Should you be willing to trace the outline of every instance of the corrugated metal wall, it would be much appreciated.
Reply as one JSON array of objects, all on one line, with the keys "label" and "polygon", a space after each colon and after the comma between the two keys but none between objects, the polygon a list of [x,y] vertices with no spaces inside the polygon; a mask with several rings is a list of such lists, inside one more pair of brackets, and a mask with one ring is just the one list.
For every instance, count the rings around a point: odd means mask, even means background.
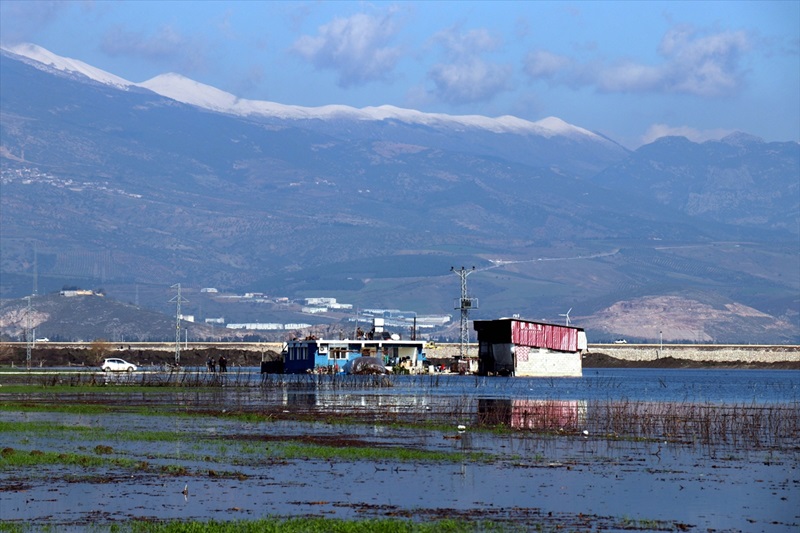
[{"label": "corrugated metal wall", "polygon": [[533,347],[538,347],[561,351],[574,352],[578,351],[578,329],[548,324],[534,323],[511,320],[512,336],[512,343],[519,345]]}]

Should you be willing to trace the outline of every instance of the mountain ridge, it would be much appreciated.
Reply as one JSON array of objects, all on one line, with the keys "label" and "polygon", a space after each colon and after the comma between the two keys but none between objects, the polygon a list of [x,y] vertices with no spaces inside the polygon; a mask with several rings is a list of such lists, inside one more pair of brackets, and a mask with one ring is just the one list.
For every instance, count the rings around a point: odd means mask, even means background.
[{"label": "mountain ridge", "polygon": [[577,136],[613,141],[583,128],[568,123],[557,117],[549,117],[533,122],[509,115],[494,118],[478,115],[452,115],[437,113],[426,113],[389,105],[359,108],[342,105],[328,105],[317,107],[307,107],[257,100],[244,99],[227,92],[176,73],[164,73],[142,82],[132,82],[77,60],[60,56],[34,44],[27,43],[3,48],[8,52],[62,71],[81,74],[95,81],[119,88],[141,87],[177,101],[213,111],[243,116],[258,115],[270,118],[293,119],[325,119],[346,118],[360,120],[383,120],[392,119],[414,124],[433,126],[440,125],[480,128],[497,133],[502,132],[528,133],[548,137],[556,135]]},{"label": "mountain ridge", "polygon": [[[64,284],[106,288],[109,295],[169,314],[170,287],[179,282],[188,288],[217,287],[232,293],[256,291],[294,299],[324,295],[361,307],[413,309],[420,313],[451,313],[459,288],[449,266],[477,265],[469,287],[482,303],[473,318],[520,315],[536,319],[555,319],[567,309],[594,335],[618,335],[647,337],[678,295],[682,312],[669,320],[698,324],[696,338],[750,342],[800,339],[797,233],[791,222],[797,211],[796,189],[786,188],[798,171],[798,143],[756,143],[743,136],[701,144],[667,138],[630,152],[612,144],[464,128],[437,128],[390,119],[375,121],[240,117],[187,105],[137,86],[127,91],[2,53],[0,155],[2,163],[0,293],[4,299],[23,297],[37,283],[41,291],[59,290]],[[274,314],[262,307],[222,307],[190,297],[185,309],[201,317],[225,315],[235,322],[272,321]],[[642,311],[640,327],[610,318],[633,306]],[[676,185],[663,192],[658,186],[669,181]],[[696,315],[707,311],[713,320]]]}]

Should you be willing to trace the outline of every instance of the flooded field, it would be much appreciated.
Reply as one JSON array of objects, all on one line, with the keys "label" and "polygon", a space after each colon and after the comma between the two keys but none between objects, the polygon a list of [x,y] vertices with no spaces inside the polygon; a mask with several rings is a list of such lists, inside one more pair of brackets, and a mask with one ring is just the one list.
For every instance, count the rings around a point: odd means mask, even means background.
[{"label": "flooded field", "polygon": [[138,520],[252,520],[268,517],[314,516],[349,519],[379,518],[424,521],[454,518],[477,523],[485,521],[518,530],[640,531],[797,531],[800,526],[800,371],[589,370],[579,379],[482,378],[440,375],[415,377],[269,376],[247,369],[227,376],[149,371],[113,376],[81,372],[0,373],[0,521],[78,531],[90,525],[112,526]]}]

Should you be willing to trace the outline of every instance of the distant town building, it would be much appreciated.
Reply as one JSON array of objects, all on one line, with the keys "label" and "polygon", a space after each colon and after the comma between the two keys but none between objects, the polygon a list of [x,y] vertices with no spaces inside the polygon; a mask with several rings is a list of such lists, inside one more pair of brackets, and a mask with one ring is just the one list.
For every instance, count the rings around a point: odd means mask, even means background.
[{"label": "distant town building", "polygon": [[205,288],[201,288],[201,293],[218,293],[218,289],[211,287],[207,287]]},{"label": "distant town building", "polygon": [[416,327],[425,328],[441,327],[447,324],[451,321],[452,317],[451,315],[423,315],[416,317]]},{"label": "distant town building", "polygon": [[231,329],[261,330],[281,330],[285,329],[284,324],[278,323],[231,323],[226,325],[226,328]]},{"label": "distant town building", "polygon": [[314,297],[310,298],[305,298],[305,302],[307,306],[330,306],[337,303],[336,298],[320,297]]},{"label": "distant town building", "polygon": [[313,325],[306,323],[286,323],[288,324],[284,324],[284,329],[287,330],[296,330],[309,328]]},{"label": "distant town building", "polygon": [[90,296],[95,294],[95,292],[91,290],[76,289],[74,290],[64,290],[60,291],[60,295],[65,297],[84,296]]},{"label": "distant town building", "polygon": [[208,324],[222,324],[226,323],[224,317],[219,317],[215,318],[205,318],[204,322]]}]

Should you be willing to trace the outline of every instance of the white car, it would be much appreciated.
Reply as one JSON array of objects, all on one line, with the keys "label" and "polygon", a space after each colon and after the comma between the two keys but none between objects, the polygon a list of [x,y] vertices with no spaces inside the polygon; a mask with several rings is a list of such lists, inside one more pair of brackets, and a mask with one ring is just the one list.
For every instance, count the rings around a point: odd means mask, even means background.
[{"label": "white car", "polygon": [[101,365],[101,369],[105,372],[132,372],[137,370],[137,366],[122,359],[116,358],[109,358],[104,360],[103,364]]}]

